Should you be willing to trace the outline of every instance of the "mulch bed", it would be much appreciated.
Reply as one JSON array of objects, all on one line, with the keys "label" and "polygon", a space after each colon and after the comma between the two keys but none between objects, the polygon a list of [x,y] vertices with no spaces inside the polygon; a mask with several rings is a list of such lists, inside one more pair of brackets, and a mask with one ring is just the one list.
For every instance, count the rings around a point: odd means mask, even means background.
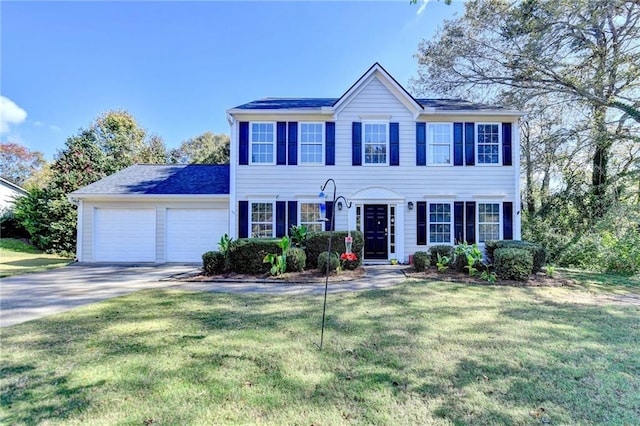
[{"label": "mulch bed", "polygon": [[[312,270],[306,270],[302,272],[291,272],[278,276],[272,276],[268,273],[258,275],[231,273],[210,276],[202,275],[198,275],[182,278],[181,281],[193,281],[197,282],[216,281],[273,281],[274,283],[289,282],[295,283],[300,282],[316,282],[321,283],[325,282],[325,275],[316,269]],[[362,278],[367,275],[365,268],[358,268],[354,270],[345,270],[338,273],[332,273],[329,277],[329,282],[335,282],[350,281]]]},{"label": "mulch bed", "polygon": [[492,284],[487,281],[480,278],[480,272],[474,276],[470,276],[464,272],[459,272],[451,268],[441,272],[434,268],[430,268],[423,272],[417,272],[412,269],[408,269],[405,274],[410,278],[438,281],[453,282],[471,284],[488,285],[509,286],[524,287],[528,286],[535,287],[557,287],[574,285],[575,281],[564,277],[556,271],[551,277],[542,272],[530,276],[527,281],[505,280],[499,278]]}]

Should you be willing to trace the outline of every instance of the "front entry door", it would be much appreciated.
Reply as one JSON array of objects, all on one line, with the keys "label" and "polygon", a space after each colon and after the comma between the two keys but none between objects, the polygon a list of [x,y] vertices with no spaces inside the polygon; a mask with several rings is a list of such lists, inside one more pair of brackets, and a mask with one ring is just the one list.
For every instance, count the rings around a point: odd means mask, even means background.
[{"label": "front entry door", "polygon": [[388,243],[387,239],[388,232],[387,205],[364,205],[364,234],[365,240],[364,255],[365,259],[388,259]]}]

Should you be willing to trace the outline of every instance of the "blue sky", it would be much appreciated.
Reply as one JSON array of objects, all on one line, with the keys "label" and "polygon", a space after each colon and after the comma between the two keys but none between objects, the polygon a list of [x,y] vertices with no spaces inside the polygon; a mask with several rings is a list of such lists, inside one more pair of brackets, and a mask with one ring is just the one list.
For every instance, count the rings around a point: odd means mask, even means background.
[{"label": "blue sky", "polygon": [[130,112],[147,131],[161,136],[169,148],[179,145],[181,141],[205,132],[229,133],[224,110],[266,96],[295,97],[338,97],[375,62],[379,62],[404,86],[416,74],[417,62],[413,56],[421,39],[431,37],[442,21],[462,12],[462,1],[449,5],[433,0],[426,4],[410,5],[408,0],[363,2],[293,2],[213,2],[102,2],[88,1],[66,2],[0,1],[1,69],[0,90],[1,100],[0,135],[2,142],[13,141],[43,152],[48,160],[63,146],[66,140],[104,111],[122,108]]}]

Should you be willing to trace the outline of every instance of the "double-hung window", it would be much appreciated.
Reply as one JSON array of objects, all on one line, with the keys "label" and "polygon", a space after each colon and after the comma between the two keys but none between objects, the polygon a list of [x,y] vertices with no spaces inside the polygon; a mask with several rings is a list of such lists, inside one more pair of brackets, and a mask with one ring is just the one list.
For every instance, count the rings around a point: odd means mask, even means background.
[{"label": "double-hung window", "polygon": [[368,123],[363,123],[363,130],[362,134],[363,140],[364,160],[364,164],[371,165],[384,165],[388,164],[388,141],[389,143],[388,123],[379,123],[372,122]]},{"label": "double-hung window", "polygon": [[428,217],[429,225],[429,244],[448,244],[452,242],[452,212],[450,203],[429,203],[429,213]]},{"label": "double-hung window", "polygon": [[299,224],[306,227],[308,232],[319,232],[323,231],[324,224],[321,220],[323,219],[321,211],[321,204],[316,202],[300,202],[300,211]]},{"label": "double-hung window", "polygon": [[250,140],[251,164],[275,164],[275,123],[271,122],[252,122],[250,125]]},{"label": "double-hung window", "polygon": [[478,203],[478,242],[483,243],[489,240],[501,240],[500,231],[500,203]]},{"label": "double-hung window", "polygon": [[428,164],[433,165],[452,165],[453,134],[453,123],[427,123],[427,154]]},{"label": "double-hung window", "polygon": [[300,123],[299,126],[300,155],[299,162],[301,164],[324,164],[324,123]]},{"label": "double-hung window", "polygon": [[500,146],[501,140],[500,127],[500,123],[477,123],[476,126],[477,152],[477,164],[500,164]]},{"label": "double-hung window", "polygon": [[274,206],[272,202],[251,202],[250,224],[251,234],[251,238],[269,238],[274,237]]}]

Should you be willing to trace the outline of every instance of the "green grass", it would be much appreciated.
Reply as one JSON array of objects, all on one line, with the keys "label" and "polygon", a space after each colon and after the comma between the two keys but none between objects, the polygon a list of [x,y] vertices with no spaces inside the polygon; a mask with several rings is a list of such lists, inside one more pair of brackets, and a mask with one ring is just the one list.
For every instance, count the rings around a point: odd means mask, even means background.
[{"label": "green grass", "polygon": [[640,407],[640,306],[594,303],[593,294],[582,288],[522,288],[466,285],[435,282],[412,282],[388,290],[329,295],[324,350],[318,351],[323,297],[225,294],[148,290],[2,330],[0,424],[62,423],[67,424],[317,424],[636,424]]},{"label": "green grass", "polygon": [[72,259],[65,258],[58,256],[43,253],[34,247],[21,241],[14,239],[0,239],[0,277],[5,277],[33,272],[38,272],[59,267],[68,265]]}]

